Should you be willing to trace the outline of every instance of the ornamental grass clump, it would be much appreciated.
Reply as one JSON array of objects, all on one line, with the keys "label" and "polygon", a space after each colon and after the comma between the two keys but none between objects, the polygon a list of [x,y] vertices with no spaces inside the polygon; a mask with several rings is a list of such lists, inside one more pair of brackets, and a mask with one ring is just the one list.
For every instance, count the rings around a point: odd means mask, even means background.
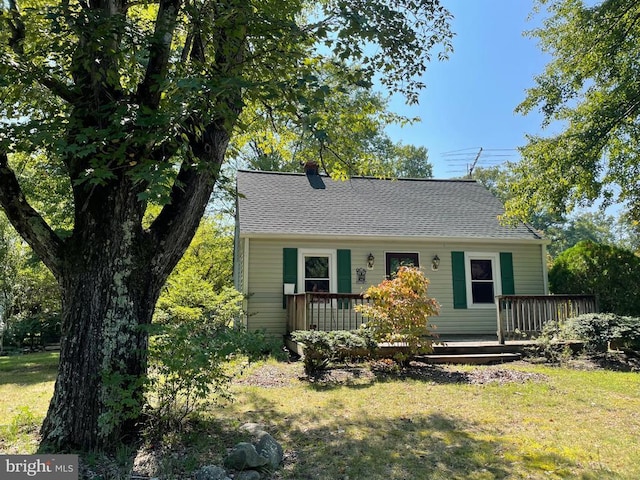
[{"label": "ornamental grass clump", "polygon": [[429,323],[429,318],[439,314],[439,305],[436,300],[428,296],[428,287],[430,282],[419,268],[402,266],[393,278],[382,281],[379,285],[369,287],[365,293],[365,298],[369,298],[369,303],[354,307],[368,319],[367,325],[374,333],[374,339],[380,343],[400,344],[403,348],[403,352],[395,354],[394,359],[404,361],[418,353],[427,353],[432,351],[433,336],[432,331],[435,327]]}]

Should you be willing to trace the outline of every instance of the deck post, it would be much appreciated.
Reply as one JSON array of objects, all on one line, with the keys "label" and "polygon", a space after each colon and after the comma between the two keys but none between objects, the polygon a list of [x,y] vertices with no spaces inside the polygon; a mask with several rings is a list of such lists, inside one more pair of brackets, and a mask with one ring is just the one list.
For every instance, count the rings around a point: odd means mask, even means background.
[{"label": "deck post", "polygon": [[296,310],[297,314],[296,319],[296,330],[308,330],[308,318],[306,305],[307,303],[307,294],[297,294],[296,297]]},{"label": "deck post", "polygon": [[294,302],[294,297],[290,295],[285,295],[286,305],[286,329],[287,333],[291,333],[293,330],[295,320],[294,319],[294,311],[295,307]]},{"label": "deck post", "polygon": [[287,334],[297,330],[307,330],[308,328],[307,322],[308,320],[306,309],[306,294],[300,294],[286,295],[286,322]]},{"label": "deck post", "polygon": [[502,302],[499,296],[496,296],[495,300],[496,304],[497,326],[497,335],[499,344],[504,344],[503,321],[502,320],[503,313],[502,306]]}]

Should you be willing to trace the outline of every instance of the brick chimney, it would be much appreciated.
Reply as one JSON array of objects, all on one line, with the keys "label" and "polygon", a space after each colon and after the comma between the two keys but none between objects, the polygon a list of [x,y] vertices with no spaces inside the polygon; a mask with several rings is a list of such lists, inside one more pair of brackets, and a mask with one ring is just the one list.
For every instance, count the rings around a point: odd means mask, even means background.
[{"label": "brick chimney", "polygon": [[319,175],[319,169],[317,161],[310,160],[312,161],[308,161],[303,164],[304,168],[304,172],[307,176],[314,175]]}]

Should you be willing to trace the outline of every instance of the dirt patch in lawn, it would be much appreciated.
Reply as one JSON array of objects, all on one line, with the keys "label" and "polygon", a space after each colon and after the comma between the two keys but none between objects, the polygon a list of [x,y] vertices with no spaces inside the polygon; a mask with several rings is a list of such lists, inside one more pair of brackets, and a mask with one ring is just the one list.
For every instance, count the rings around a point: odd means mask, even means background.
[{"label": "dirt patch in lawn", "polygon": [[[529,381],[543,381],[547,378],[541,374],[526,372],[511,367],[505,364],[499,365],[487,365],[471,368],[454,365],[436,365],[414,361],[407,366],[400,369],[395,375],[396,377],[417,379],[432,383],[478,384],[498,383],[500,384],[509,383],[523,383]],[[384,374],[392,377],[393,373],[389,374]],[[373,367],[375,371],[375,365]]]},{"label": "dirt patch in lawn", "polygon": [[573,357],[563,362],[563,366],[579,370],[605,370],[625,372],[640,372],[640,353],[629,351],[627,352],[619,351],[617,352],[599,353],[588,355]]}]

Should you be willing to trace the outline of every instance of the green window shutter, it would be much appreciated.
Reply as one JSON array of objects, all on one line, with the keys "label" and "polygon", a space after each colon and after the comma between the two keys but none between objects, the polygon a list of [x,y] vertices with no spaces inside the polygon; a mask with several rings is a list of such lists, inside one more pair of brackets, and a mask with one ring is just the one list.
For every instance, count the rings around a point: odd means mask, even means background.
[{"label": "green window shutter", "polygon": [[[342,250],[338,249],[337,252],[337,293],[352,293],[351,274],[351,251],[347,249]],[[338,308],[348,308],[348,301],[343,306],[341,302],[338,303]]]},{"label": "green window shutter", "polygon": [[[297,248],[283,248],[283,283],[291,283],[296,284],[296,292],[297,290],[297,266],[298,252]],[[283,293],[283,308],[286,308],[286,299]]]},{"label": "green window shutter", "polygon": [[515,290],[512,253],[508,252],[500,252],[500,265],[501,275],[502,295],[515,295]]},{"label": "green window shutter", "polygon": [[453,305],[454,309],[466,309],[467,306],[465,271],[465,259],[464,252],[451,252],[453,288]]}]

